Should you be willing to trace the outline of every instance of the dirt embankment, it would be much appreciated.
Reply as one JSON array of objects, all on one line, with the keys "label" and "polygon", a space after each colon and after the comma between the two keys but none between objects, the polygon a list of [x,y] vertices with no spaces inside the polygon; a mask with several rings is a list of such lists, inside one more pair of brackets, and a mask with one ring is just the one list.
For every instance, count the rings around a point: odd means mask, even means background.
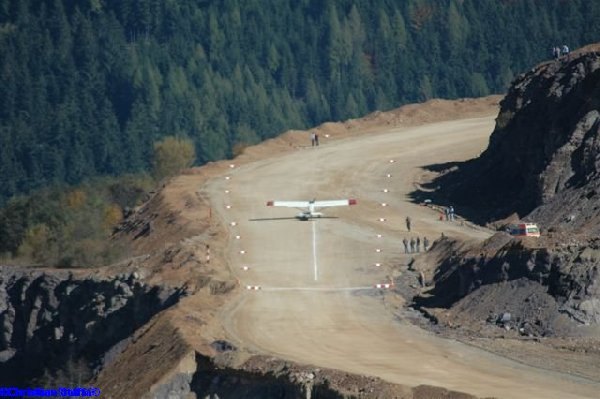
[{"label": "dirt embankment", "polygon": [[583,248],[571,246],[556,248],[541,247],[534,238],[516,239],[505,233],[498,233],[476,248],[458,248],[459,244],[444,240],[436,243],[432,252],[443,252],[446,256],[433,273],[430,282],[433,286],[426,294],[416,299],[418,307],[450,309],[439,316],[450,321],[454,316],[459,320],[467,318],[504,327],[508,331],[513,330],[521,335],[530,337],[553,336],[576,336],[584,334],[585,327],[597,325],[600,321],[598,302],[600,282],[596,257],[599,252],[597,241]]},{"label": "dirt embankment", "polygon": [[444,336],[451,337],[536,367],[557,370],[595,381],[600,373],[600,346],[598,318],[598,293],[597,241],[581,247],[574,245],[546,248],[533,238],[515,239],[504,233],[499,233],[475,248],[447,239],[437,241],[431,252],[417,261],[414,267],[426,277],[425,288],[414,299],[413,305],[423,312],[435,324],[421,323],[425,328],[432,329]]}]

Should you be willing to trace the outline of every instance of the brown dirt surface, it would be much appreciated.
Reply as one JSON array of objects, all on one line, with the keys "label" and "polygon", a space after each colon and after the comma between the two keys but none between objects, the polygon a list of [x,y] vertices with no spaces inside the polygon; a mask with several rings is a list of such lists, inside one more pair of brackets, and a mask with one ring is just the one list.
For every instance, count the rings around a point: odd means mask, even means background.
[{"label": "brown dirt surface", "polygon": [[[150,390],[152,386],[168,378],[172,373],[195,369],[194,359],[195,355],[194,349],[181,335],[170,319],[163,314],[153,319],[146,325],[135,333],[126,349],[113,362],[106,364],[102,372],[94,383],[101,389],[102,397],[109,398],[141,398]],[[168,344],[164,341],[168,340]]]},{"label": "brown dirt surface", "polygon": [[[165,318],[152,340],[155,345],[181,345],[177,358],[164,364],[164,369],[175,369],[186,362],[189,347],[230,367],[241,367],[258,354],[297,364],[309,364],[354,376],[359,385],[369,386],[362,378],[380,378],[380,393],[358,392],[365,397],[401,397],[432,398],[460,398],[469,396],[509,398],[596,398],[599,383],[575,378],[568,374],[537,368],[425,331],[390,310],[386,303],[403,303],[392,294],[374,288],[375,283],[388,283],[393,277],[408,273],[405,266],[412,260],[400,250],[402,237],[439,237],[441,233],[465,241],[482,241],[492,233],[464,222],[441,222],[437,211],[411,202],[408,195],[424,178],[423,165],[464,160],[478,155],[487,143],[498,108],[499,96],[475,100],[436,100],[358,119],[318,126],[322,146],[311,148],[308,132],[293,131],[245,150],[236,160],[219,162],[191,170],[170,182],[127,223],[119,238],[134,241],[139,261],[129,267],[148,267],[157,281],[186,281],[192,294],[158,318]],[[296,200],[348,198],[358,198],[359,206],[326,210],[326,218],[305,223],[293,219],[294,209],[269,209],[264,204],[269,199]],[[216,340],[225,340],[237,347],[236,353],[220,354],[210,345]],[[119,370],[124,373],[129,362],[123,360],[120,367],[113,366],[112,377],[105,371],[104,387],[115,383]],[[148,362],[161,365],[161,356],[139,355]],[[123,351],[123,359],[134,359],[136,346]],[[414,231],[406,232],[405,217],[411,215]],[[206,262],[206,245],[210,246],[211,262]],[[142,385],[155,384],[157,377],[151,377]],[[257,286],[259,290],[246,290],[245,286]],[[349,386],[341,376],[339,386]]]},{"label": "brown dirt surface", "polygon": [[321,385],[335,390],[341,394],[358,399],[382,398],[405,399],[475,399],[475,396],[428,385],[420,385],[412,388],[396,384],[389,383],[379,378],[358,375],[332,369],[326,369],[299,365],[271,357],[255,356],[242,365],[241,370],[257,373],[271,373],[276,376],[285,375],[292,381],[303,381],[310,380],[313,385]]}]

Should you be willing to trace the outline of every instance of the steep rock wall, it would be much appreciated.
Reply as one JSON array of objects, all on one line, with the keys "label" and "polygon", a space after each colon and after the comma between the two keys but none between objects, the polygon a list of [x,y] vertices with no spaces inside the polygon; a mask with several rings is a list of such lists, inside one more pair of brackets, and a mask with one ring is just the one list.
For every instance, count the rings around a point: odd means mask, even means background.
[{"label": "steep rock wall", "polygon": [[600,232],[600,51],[600,45],[593,45],[570,56],[544,63],[517,77],[503,101],[488,147],[479,158],[460,164],[430,166],[444,171],[430,186],[442,198],[453,203],[459,212],[481,222],[517,217],[538,223],[542,230],[542,238],[513,238],[500,232],[485,243],[466,250],[447,248],[448,243],[440,243],[436,270],[431,282],[436,286],[428,295],[417,298],[416,303],[423,308],[443,308],[457,318],[488,319],[508,318],[528,335],[570,335],[581,326],[598,326],[600,322],[600,241],[597,237]]},{"label": "steep rock wall", "polygon": [[[509,313],[516,327],[526,327],[525,333],[533,335],[570,335],[579,326],[600,324],[600,255],[600,240],[593,240],[581,245],[576,244],[549,248],[537,246],[535,242],[515,239],[504,233],[498,233],[481,246],[474,249],[459,251],[448,257],[438,266],[431,282],[435,286],[428,295],[416,298],[416,305],[425,308],[443,308],[469,312],[471,317],[478,318],[482,321],[490,317],[494,321],[505,313]],[[437,242],[432,251],[441,250],[448,253],[448,239],[445,244]]]},{"label": "steep rock wall", "polygon": [[[536,210],[535,217],[550,227],[569,219],[574,222],[577,213],[581,213],[583,218],[600,217],[600,208],[596,205],[600,186],[600,53],[591,51],[545,63],[516,78],[504,99],[488,147],[479,158],[459,166],[436,181],[434,186],[441,186],[451,201],[474,208],[487,214],[488,220],[503,218],[515,212],[522,218],[541,205],[549,207]],[[566,201],[577,209],[566,209],[560,205]]]},{"label": "steep rock wall", "polygon": [[23,385],[36,381],[46,382],[70,378],[76,373],[81,380],[89,376],[91,366],[98,365],[101,357],[110,347],[129,336],[158,312],[176,303],[184,292],[180,289],[161,286],[149,286],[139,279],[137,273],[123,274],[111,278],[94,276],[78,277],[66,271],[42,271],[4,267],[0,269],[0,384]]}]

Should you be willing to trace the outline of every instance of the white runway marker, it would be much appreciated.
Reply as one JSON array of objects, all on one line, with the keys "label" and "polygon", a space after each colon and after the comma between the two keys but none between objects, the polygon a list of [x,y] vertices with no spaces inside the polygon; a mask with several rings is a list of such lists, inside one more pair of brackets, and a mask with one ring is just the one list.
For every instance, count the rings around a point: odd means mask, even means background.
[{"label": "white runway marker", "polygon": [[247,266],[243,266],[241,269],[245,271],[248,271],[249,269],[249,267]]},{"label": "white runway marker", "polygon": [[230,193],[230,190],[225,190],[225,193],[228,194]]},{"label": "white runway marker", "polygon": [[391,174],[387,174],[386,176],[387,178],[391,178],[393,176]]},{"label": "white runway marker", "polygon": [[230,226],[236,226],[237,224],[237,222],[232,221],[231,223],[230,221]]},{"label": "white runway marker", "polygon": [[385,207],[389,204],[385,203],[381,203],[382,208],[383,207]]},{"label": "white runway marker", "polygon": [[231,205],[226,205],[226,209],[231,209]]},{"label": "white runway marker", "polygon": [[378,253],[382,252],[383,251],[379,248],[378,247],[375,251]]},{"label": "white runway marker", "polygon": [[384,193],[388,193],[389,191],[389,189],[384,189],[382,190]]},{"label": "white runway marker", "polygon": [[226,176],[225,179],[226,180],[230,180],[230,176]]},{"label": "white runway marker", "polygon": [[235,164],[230,164],[229,167],[231,168],[235,168]]},{"label": "white runway marker", "polygon": [[376,236],[377,238],[381,238],[384,236],[381,234],[377,234]]},{"label": "white runway marker", "polygon": [[236,239],[238,240],[242,238],[241,237],[240,235],[236,235],[235,238]]},{"label": "white runway marker", "polygon": [[314,280],[317,281],[318,277],[317,255],[316,244],[316,223],[312,222],[313,240],[313,253],[314,273]]},{"label": "white runway marker", "polygon": [[247,252],[244,250],[240,250],[239,252],[240,254],[244,254]]},{"label": "white runway marker", "polygon": [[385,218],[379,218],[378,221],[383,222],[387,221],[386,220]]},{"label": "white runway marker", "polygon": [[389,161],[390,163],[394,163],[396,161],[394,159],[390,159]]},{"label": "white runway marker", "polygon": [[380,267],[381,265],[381,263],[375,263],[374,266],[376,267]]},{"label": "white runway marker", "polygon": [[383,289],[389,289],[393,287],[393,284],[389,283],[379,283],[374,285],[374,288]]}]

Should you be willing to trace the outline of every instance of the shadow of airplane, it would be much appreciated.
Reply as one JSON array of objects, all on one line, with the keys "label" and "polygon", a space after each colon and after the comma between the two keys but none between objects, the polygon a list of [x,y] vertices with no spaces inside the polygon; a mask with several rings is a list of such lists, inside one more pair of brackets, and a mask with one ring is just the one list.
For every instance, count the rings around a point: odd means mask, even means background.
[{"label": "shadow of airplane", "polygon": [[[250,219],[248,220],[253,222],[257,221],[270,221],[287,220],[306,221],[308,220],[302,220],[296,217],[280,217],[276,218],[260,218]],[[326,219],[338,219],[338,217],[330,216],[323,216],[319,218],[312,218],[309,220]]]}]

